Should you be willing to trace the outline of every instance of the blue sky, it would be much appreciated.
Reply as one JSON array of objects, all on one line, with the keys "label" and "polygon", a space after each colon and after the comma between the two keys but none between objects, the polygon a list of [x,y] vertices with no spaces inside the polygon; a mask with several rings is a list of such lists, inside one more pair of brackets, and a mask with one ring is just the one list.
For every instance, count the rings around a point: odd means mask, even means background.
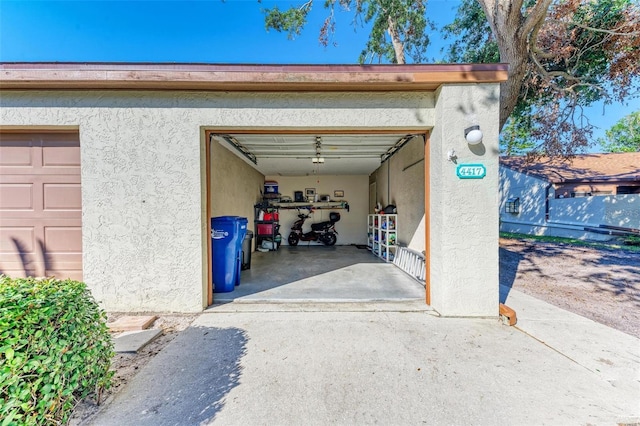
[{"label": "blue sky", "polygon": [[[294,41],[288,40],[285,34],[265,30],[262,9],[277,5],[282,9],[301,1],[245,0],[157,1],[149,0],[125,1],[60,1],[0,0],[0,62],[158,62],[283,64],[292,63],[315,64],[355,64],[366,41],[367,28],[353,24],[351,13],[337,13],[337,31],[333,40],[337,46],[324,47],[318,44],[318,31],[327,12],[321,7],[323,0],[317,0],[304,33]],[[640,108],[640,97],[624,105],[598,106],[591,108],[588,114],[593,123],[600,127],[596,137],[625,115]],[[432,19],[442,26],[453,19],[460,0],[429,0],[427,10]],[[437,60],[441,57],[441,49],[444,44],[437,31],[433,31],[429,56]]]}]

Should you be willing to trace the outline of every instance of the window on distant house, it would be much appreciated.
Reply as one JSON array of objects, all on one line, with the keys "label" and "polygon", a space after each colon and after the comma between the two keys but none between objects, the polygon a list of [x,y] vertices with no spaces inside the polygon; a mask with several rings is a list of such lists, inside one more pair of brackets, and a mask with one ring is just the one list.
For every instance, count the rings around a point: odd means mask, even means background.
[{"label": "window on distant house", "polygon": [[620,195],[629,194],[640,194],[640,186],[618,186],[616,192],[616,193]]},{"label": "window on distant house", "polygon": [[519,212],[519,197],[513,197],[508,199],[505,206],[505,210],[507,213],[518,214]]},{"label": "window on distant house", "polygon": [[581,191],[577,191],[575,192],[571,192],[571,196],[572,198],[585,197],[592,196],[592,194],[591,192]]}]

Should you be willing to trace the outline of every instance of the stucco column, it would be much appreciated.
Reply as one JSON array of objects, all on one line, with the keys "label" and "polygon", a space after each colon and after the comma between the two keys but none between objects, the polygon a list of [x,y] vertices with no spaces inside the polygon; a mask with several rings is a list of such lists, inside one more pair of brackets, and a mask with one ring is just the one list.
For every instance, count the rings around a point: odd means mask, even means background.
[{"label": "stucco column", "polygon": [[[430,247],[430,282],[432,307],[445,316],[497,317],[499,305],[498,210],[498,155],[499,84],[494,84],[444,85],[437,94],[435,110],[436,118],[430,141],[430,225],[429,229]],[[462,164],[483,164],[486,168],[486,176],[481,179],[460,179],[456,174],[456,166]],[[475,146],[468,145],[465,139],[464,129],[473,125],[479,125],[484,135],[482,143]],[[457,158],[455,163],[447,159],[447,153],[454,150]]]}]

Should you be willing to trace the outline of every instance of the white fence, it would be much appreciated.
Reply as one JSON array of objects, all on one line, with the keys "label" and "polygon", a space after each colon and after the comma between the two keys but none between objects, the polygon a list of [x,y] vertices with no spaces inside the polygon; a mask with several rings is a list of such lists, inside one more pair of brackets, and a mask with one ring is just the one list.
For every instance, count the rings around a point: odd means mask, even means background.
[{"label": "white fence", "polygon": [[549,221],[567,223],[578,225],[595,226],[604,225],[628,228],[640,229],[640,195],[635,194],[631,195],[615,195],[549,199]]}]

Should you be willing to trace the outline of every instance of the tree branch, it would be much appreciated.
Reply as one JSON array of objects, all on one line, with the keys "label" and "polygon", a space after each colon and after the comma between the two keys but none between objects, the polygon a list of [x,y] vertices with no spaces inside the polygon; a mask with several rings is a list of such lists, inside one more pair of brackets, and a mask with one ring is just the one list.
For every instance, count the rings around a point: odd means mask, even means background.
[{"label": "tree branch", "polygon": [[529,13],[524,22],[521,30],[521,34],[527,34],[531,33],[536,26],[543,22],[547,14],[549,7],[553,0],[538,0],[534,6],[528,10]]},{"label": "tree branch", "polygon": [[555,19],[549,19],[545,20],[548,22],[557,23],[561,25],[567,26],[571,25],[590,31],[612,35],[627,36],[640,36],[640,31],[625,32],[619,30],[629,25],[627,23],[623,24],[618,27],[611,30],[603,29],[590,26],[573,21],[569,22],[564,21]]}]

